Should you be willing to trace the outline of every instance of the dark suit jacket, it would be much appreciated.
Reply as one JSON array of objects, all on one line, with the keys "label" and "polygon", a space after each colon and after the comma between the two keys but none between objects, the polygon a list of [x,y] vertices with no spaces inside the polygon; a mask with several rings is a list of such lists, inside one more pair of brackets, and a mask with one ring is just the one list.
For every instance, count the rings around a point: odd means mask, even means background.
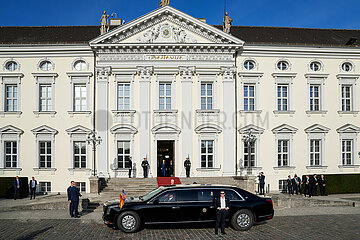
[{"label": "dark suit jacket", "polygon": [[[31,179],[29,184],[30,190],[32,187],[32,183],[33,179],[32,181]],[[37,185],[37,180],[34,180],[35,182],[35,189]]]},{"label": "dark suit jacket", "polygon": [[265,185],[265,175],[260,175],[259,178],[259,182],[261,186]]},{"label": "dark suit jacket", "polygon": [[18,185],[16,178],[14,181],[14,187],[15,189],[19,186],[21,189],[22,183],[20,179],[17,180],[19,180],[19,184]]},{"label": "dark suit jacket", "polygon": [[69,187],[68,190],[68,200],[71,200],[73,202],[78,202],[79,200],[79,198],[81,195],[78,188],[74,186],[75,187]]},{"label": "dark suit jacket", "polygon": [[[222,197],[219,197],[215,199],[214,204],[214,205],[216,209],[220,207],[221,207],[220,198]],[[231,204],[229,199],[225,197],[225,207],[230,208]]]},{"label": "dark suit jacket", "polygon": [[323,180],[322,178],[319,178],[318,182],[319,180],[319,185],[322,186],[324,185],[322,184],[326,184],[326,180],[324,176]]}]

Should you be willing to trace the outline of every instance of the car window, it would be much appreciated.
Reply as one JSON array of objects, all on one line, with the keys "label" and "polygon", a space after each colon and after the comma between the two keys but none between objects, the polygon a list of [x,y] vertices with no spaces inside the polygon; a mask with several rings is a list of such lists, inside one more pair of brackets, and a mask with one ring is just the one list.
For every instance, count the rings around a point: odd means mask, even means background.
[{"label": "car window", "polygon": [[214,197],[214,190],[206,189],[202,190],[198,190],[198,200],[201,201],[213,201]]},{"label": "car window", "polygon": [[237,193],[232,190],[225,190],[225,194],[228,199],[231,200],[242,200]]},{"label": "car window", "polygon": [[167,192],[158,197],[160,203],[161,202],[174,202],[179,200],[177,200],[178,196],[177,198],[177,193],[174,191],[171,191]]},{"label": "car window", "polygon": [[198,200],[197,191],[195,190],[179,190],[181,191],[177,191],[178,202],[179,201],[196,201]]}]

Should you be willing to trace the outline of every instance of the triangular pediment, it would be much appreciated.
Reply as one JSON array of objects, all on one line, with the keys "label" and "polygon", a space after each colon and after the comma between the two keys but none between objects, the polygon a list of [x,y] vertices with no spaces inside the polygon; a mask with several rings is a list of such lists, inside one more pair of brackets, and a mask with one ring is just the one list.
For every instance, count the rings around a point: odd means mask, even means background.
[{"label": "triangular pediment", "polygon": [[359,133],[360,131],[360,127],[358,127],[352,124],[347,124],[337,129],[337,132],[342,133]]},{"label": "triangular pediment", "polygon": [[242,46],[244,42],[243,41],[208,24],[169,6],[167,6],[155,10],[128,23],[120,26],[90,41],[91,46],[101,45],[134,44],[218,44],[228,44]]},{"label": "triangular pediment", "polygon": [[249,125],[243,127],[238,130],[240,134],[261,134],[263,133],[265,129],[260,127],[253,124],[249,124]]},{"label": "triangular pediment", "polygon": [[296,133],[298,129],[294,127],[287,124],[283,124],[273,129],[272,128],[272,132],[275,134],[280,133]]},{"label": "triangular pediment", "polygon": [[11,125],[6,125],[8,126],[5,126],[1,128],[0,129],[0,133],[3,134],[18,134],[18,135],[23,133],[23,130],[20,129]]},{"label": "triangular pediment", "polygon": [[65,131],[69,134],[87,134],[91,133],[91,130],[83,126],[79,125],[76,126],[68,129]]},{"label": "triangular pediment", "polygon": [[315,124],[305,129],[306,134],[307,133],[328,133],[330,130],[330,128],[328,128],[322,125],[318,124]]},{"label": "triangular pediment", "polygon": [[58,131],[48,126],[44,125],[42,126],[41,126],[31,130],[33,133],[34,134],[57,134],[58,132]]}]

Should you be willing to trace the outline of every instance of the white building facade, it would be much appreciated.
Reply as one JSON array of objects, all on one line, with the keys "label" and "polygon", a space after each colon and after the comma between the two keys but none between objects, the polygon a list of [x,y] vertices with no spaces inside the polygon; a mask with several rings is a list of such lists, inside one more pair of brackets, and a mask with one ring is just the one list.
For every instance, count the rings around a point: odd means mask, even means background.
[{"label": "white building facade", "polygon": [[[34,176],[41,183],[39,191],[64,192],[71,179],[80,182],[83,191],[90,192],[89,179],[95,167],[97,177],[128,177],[129,157],[133,158],[134,176],[143,177],[141,162],[145,156],[150,164],[149,177],[161,176],[160,165],[163,160],[174,163],[174,176],[185,177],[184,161],[187,156],[192,162],[191,177],[220,177],[229,176],[255,176],[263,170],[271,190],[278,190],[287,175],[322,173],[357,173],[359,169],[358,135],[360,128],[358,87],[360,51],[356,46],[346,44],[347,31],[339,30],[345,40],[327,42],[326,38],[330,31],[315,30],[325,38],[313,42],[304,38],[270,40],[265,33],[281,36],[281,31],[288,31],[291,35],[296,29],[232,27],[231,35],[167,5],[97,37],[98,27],[78,27],[83,38],[63,41],[30,42],[25,38],[23,42],[0,41],[1,83],[0,136],[1,147],[0,176]],[[86,141],[93,129],[102,140],[96,149],[96,162],[94,167],[91,145]],[[71,32],[68,28],[53,29],[55,35],[64,31]],[[351,31],[352,35],[360,35],[360,31]],[[313,34],[310,29],[302,34]]]}]

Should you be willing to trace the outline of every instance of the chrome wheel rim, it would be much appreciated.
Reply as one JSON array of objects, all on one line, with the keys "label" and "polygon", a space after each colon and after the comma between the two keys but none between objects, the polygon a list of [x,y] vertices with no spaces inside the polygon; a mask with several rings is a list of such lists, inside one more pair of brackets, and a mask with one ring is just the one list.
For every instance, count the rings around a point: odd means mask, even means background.
[{"label": "chrome wheel rim", "polygon": [[132,216],[131,215],[127,215],[122,218],[122,225],[125,229],[130,230],[134,228],[136,223],[136,219]]},{"label": "chrome wheel rim", "polygon": [[237,218],[237,223],[240,227],[244,228],[249,226],[250,224],[250,216],[248,214],[242,213],[243,214],[239,214],[239,216]]}]

